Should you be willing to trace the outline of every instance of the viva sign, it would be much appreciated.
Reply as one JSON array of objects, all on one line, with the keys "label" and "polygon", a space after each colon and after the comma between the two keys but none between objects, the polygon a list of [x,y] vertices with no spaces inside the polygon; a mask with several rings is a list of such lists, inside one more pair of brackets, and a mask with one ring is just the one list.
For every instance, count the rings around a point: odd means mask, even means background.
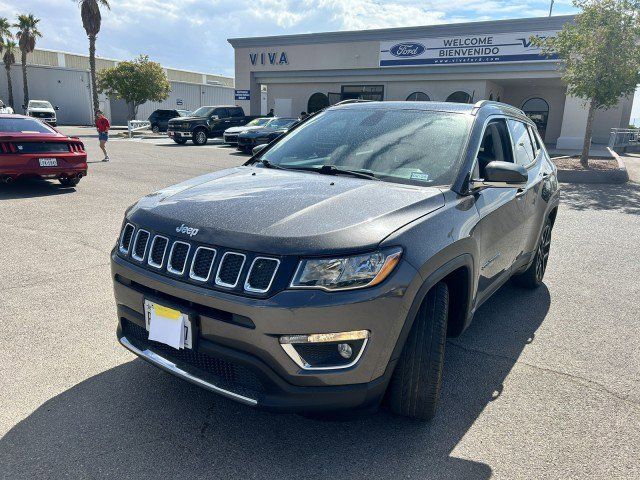
[{"label": "viva sign", "polygon": [[273,52],[253,53],[249,53],[250,61],[252,65],[288,65],[288,60],[286,52]]}]

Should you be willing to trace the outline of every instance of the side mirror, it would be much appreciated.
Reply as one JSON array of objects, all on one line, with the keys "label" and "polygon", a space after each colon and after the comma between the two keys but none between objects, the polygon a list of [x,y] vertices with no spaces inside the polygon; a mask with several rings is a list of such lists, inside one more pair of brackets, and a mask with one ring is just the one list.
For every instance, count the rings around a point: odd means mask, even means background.
[{"label": "side mirror", "polygon": [[267,147],[267,144],[262,144],[257,146],[252,149],[252,154],[253,156],[257,155],[263,150]]},{"label": "side mirror", "polygon": [[54,110],[57,111],[60,109],[59,106],[54,106]]},{"label": "side mirror", "polygon": [[219,120],[219,116],[217,115],[212,115],[210,118],[210,120]]},{"label": "side mirror", "polygon": [[485,168],[485,179],[473,180],[470,183],[470,187],[475,190],[488,187],[501,188],[521,188],[526,186],[528,178],[528,172],[524,167],[510,162],[496,161],[491,161]]}]

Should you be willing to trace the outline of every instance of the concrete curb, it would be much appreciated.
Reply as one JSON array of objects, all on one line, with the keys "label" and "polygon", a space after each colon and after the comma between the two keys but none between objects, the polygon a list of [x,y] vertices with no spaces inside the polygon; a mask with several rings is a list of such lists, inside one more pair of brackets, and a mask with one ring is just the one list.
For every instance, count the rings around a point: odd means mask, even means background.
[{"label": "concrete curb", "polygon": [[568,170],[564,170],[558,169],[558,181],[562,183],[577,183],[596,184],[600,183],[609,184],[620,184],[628,182],[629,178],[627,170],[623,160],[615,151],[608,147],[607,149],[618,164],[618,168],[613,170],[586,170],[582,171]]}]

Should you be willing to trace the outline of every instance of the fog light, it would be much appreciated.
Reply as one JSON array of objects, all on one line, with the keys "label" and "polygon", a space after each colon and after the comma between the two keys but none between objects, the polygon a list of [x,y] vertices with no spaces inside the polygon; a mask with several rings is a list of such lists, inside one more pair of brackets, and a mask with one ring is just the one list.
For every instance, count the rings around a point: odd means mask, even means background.
[{"label": "fog light", "polygon": [[347,359],[351,358],[352,354],[352,349],[350,345],[345,343],[340,343],[342,344],[338,344],[338,351],[343,358]]},{"label": "fog light", "polygon": [[287,335],[279,337],[279,342],[286,353],[298,366],[305,370],[331,370],[349,368],[356,364],[362,355],[369,338],[369,331],[365,330],[331,333]]}]

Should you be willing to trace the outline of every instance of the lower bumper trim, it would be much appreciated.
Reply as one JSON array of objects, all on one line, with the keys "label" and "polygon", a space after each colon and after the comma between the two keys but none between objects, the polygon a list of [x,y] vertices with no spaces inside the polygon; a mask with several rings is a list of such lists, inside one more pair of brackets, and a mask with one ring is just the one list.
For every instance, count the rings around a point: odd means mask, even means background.
[{"label": "lower bumper trim", "polygon": [[251,406],[255,406],[258,404],[257,400],[241,395],[219,387],[213,384],[199,378],[177,367],[176,364],[148,349],[142,350],[133,345],[125,336],[119,338],[120,343],[127,349],[149,362],[177,376],[208,390],[221,395]]}]

